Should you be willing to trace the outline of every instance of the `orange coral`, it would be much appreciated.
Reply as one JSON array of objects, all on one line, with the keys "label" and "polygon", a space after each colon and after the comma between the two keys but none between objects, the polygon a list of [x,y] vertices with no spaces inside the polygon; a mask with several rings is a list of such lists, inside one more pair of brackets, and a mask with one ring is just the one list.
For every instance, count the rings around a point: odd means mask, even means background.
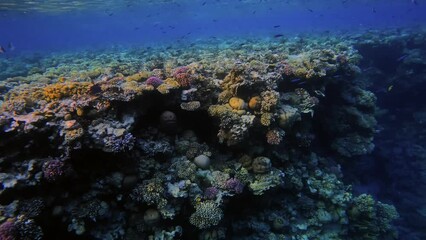
[{"label": "orange coral", "polygon": [[246,106],[246,104],[243,99],[237,97],[233,97],[229,100],[229,104],[233,109],[238,110],[243,110]]},{"label": "orange coral", "polygon": [[259,96],[255,96],[253,97],[249,100],[249,101],[248,105],[250,109],[255,110],[256,110],[260,109],[261,105],[261,98]]}]

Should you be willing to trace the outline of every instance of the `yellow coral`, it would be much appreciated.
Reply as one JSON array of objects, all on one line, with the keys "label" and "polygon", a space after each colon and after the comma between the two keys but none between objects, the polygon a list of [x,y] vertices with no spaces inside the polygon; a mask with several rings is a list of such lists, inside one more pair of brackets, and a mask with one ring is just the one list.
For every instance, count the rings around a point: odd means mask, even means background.
[{"label": "yellow coral", "polygon": [[136,81],[136,82],[145,80],[151,76],[151,73],[147,71],[143,71],[139,72],[135,74],[129,76],[124,79],[127,81]]},{"label": "yellow coral", "polygon": [[122,88],[125,94],[135,94],[139,95],[142,94],[143,91],[147,89],[144,89],[142,84],[139,84],[135,81],[129,81],[122,84]]},{"label": "yellow coral", "polygon": [[280,94],[276,91],[270,90],[272,91],[265,91],[261,93],[262,100],[261,103],[261,108],[262,112],[269,112],[275,108],[278,103]]},{"label": "yellow coral", "polygon": [[227,113],[232,111],[232,108],[227,104],[223,104],[225,105],[213,105],[209,107],[208,111],[211,116],[221,116]]},{"label": "yellow coral", "polygon": [[93,84],[89,82],[69,82],[65,83],[57,83],[45,86],[43,90],[43,95],[45,100],[49,101],[53,101],[74,96],[80,96],[86,94],[89,90],[90,88]]},{"label": "yellow coral", "polygon": [[272,121],[272,116],[274,116],[270,113],[263,113],[261,116],[261,117],[260,121],[263,126],[268,126],[270,125]]},{"label": "yellow coral", "polygon": [[164,82],[164,83],[157,87],[157,90],[162,94],[167,94],[173,89],[178,89],[180,86],[178,82],[171,78],[167,78]]},{"label": "yellow coral", "polygon": [[225,90],[223,91],[220,93],[219,92],[218,101],[222,103],[228,102],[229,99],[233,97],[233,95],[231,91]]}]

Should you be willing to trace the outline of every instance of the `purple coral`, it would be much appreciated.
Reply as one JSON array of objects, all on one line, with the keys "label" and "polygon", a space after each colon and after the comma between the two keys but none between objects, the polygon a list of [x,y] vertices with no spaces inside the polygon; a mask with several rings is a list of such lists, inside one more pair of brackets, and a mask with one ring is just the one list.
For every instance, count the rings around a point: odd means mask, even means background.
[{"label": "purple coral", "polygon": [[45,162],[42,169],[44,178],[48,180],[49,182],[53,182],[60,178],[60,177],[64,175],[65,171],[65,165],[63,161],[55,159],[56,160],[52,160]]},{"label": "purple coral", "polygon": [[126,133],[126,134],[120,137],[114,136],[107,137],[105,140],[105,148],[104,150],[108,152],[116,152],[114,153],[122,152],[133,149],[135,142],[135,137],[130,133]]},{"label": "purple coral", "polygon": [[205,198],[210,199],[215,199],[217,195],[219,192],[219,190],[215,187],[209,187],[206,189],[205,190],[204,194]]},{"label": "purple coral", "polygon": [[16,239],[16,232],[17,230],[15,225],[15,221],[12,219],[8,219],[7,221],[0,225],[0,239],[3,240],[12,240]]},{"label": "purple coral", "polygon": [[24,215],[17,216],[19,217],[9,219],[5,222],[0,225],[0,240],[9,240],[26,239],[39,240],[43,239],[43,234],[41,228],[35,224],[34,220],[30,219],[24,217]]},{"label": "purple coral", "polygon": [[238,194],[243,192],[244,186],[244,185],[239,179],[235,178],[231,178],[226,181],[225,186],[227,189],[233,191]]},{"label": "purple coral", "polygon": [[146,81],[146,84],[149,85],[156,87],[161,86],[159,85],[163,84],[163,80],[155,76],[153,76],[149,77]]}]

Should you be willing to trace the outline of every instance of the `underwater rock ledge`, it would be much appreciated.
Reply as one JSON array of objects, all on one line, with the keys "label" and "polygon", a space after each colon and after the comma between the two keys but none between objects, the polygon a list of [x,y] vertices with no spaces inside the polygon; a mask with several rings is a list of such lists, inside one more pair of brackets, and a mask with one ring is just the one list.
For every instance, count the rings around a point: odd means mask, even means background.
[{"label": "underwater rock ledge", "polygon": [[398,236],[390,223],[398,217],[397,209],[366,194],[354,196],[349,185],[344,184],[339,163],[356,160],[357,156],[370,153],[374,147],[376,96],[362,84],[362,72],[358,66],[361,56],[353,45],[366,39],[318,38],[292,38],[285,41],[245,40],[200,43],[187,48],[163,47],[148,49],[129,49],[119,55],[112,51],[55,55],[46,58],[38,68],[29,70],[24,76],[10,77],[0,83],[2,93],[0,119],[0,180],[0,239],[194,239],[194,233],[201,239],[393,239]]}]

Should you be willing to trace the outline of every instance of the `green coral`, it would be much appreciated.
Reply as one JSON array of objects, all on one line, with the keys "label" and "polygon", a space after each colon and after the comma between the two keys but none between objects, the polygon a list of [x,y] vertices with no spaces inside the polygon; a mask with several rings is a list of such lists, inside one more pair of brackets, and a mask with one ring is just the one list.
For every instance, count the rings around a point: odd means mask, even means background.
[{"label": "green coral", "polygon": [[396,238],[396,232],[392,229],[391,222],[399,217],[399,216],[394,206],[375,201],[371,195],[363,194],[353,199],[353,202],[348,212],[350,224],[350,229],[351,235],[356,236],[354,239],[363,239],[370,240],[385,239],[384,236],[391,238]]},{"label": "green coral", "polygon": [[147,180],[143,182],[144,183],[140,185],[135,188],[131,196],[134,200],[147,203],[149,205],[155,205],[160,209],[165,207],[167,203],[167,200],[163,197],[165,190],[163,186],[163,182],[158,178],[152,178],[154,179]]},{"label": "green coral", "polygon": [[283,183],[283,174],[280,170],[274,169],[270,172],[265,174],[256,174],[255,179],[249,184],[249,188],[253,193],[255,195],[263,195],[265,191],[266,191],[279,185]]}]

